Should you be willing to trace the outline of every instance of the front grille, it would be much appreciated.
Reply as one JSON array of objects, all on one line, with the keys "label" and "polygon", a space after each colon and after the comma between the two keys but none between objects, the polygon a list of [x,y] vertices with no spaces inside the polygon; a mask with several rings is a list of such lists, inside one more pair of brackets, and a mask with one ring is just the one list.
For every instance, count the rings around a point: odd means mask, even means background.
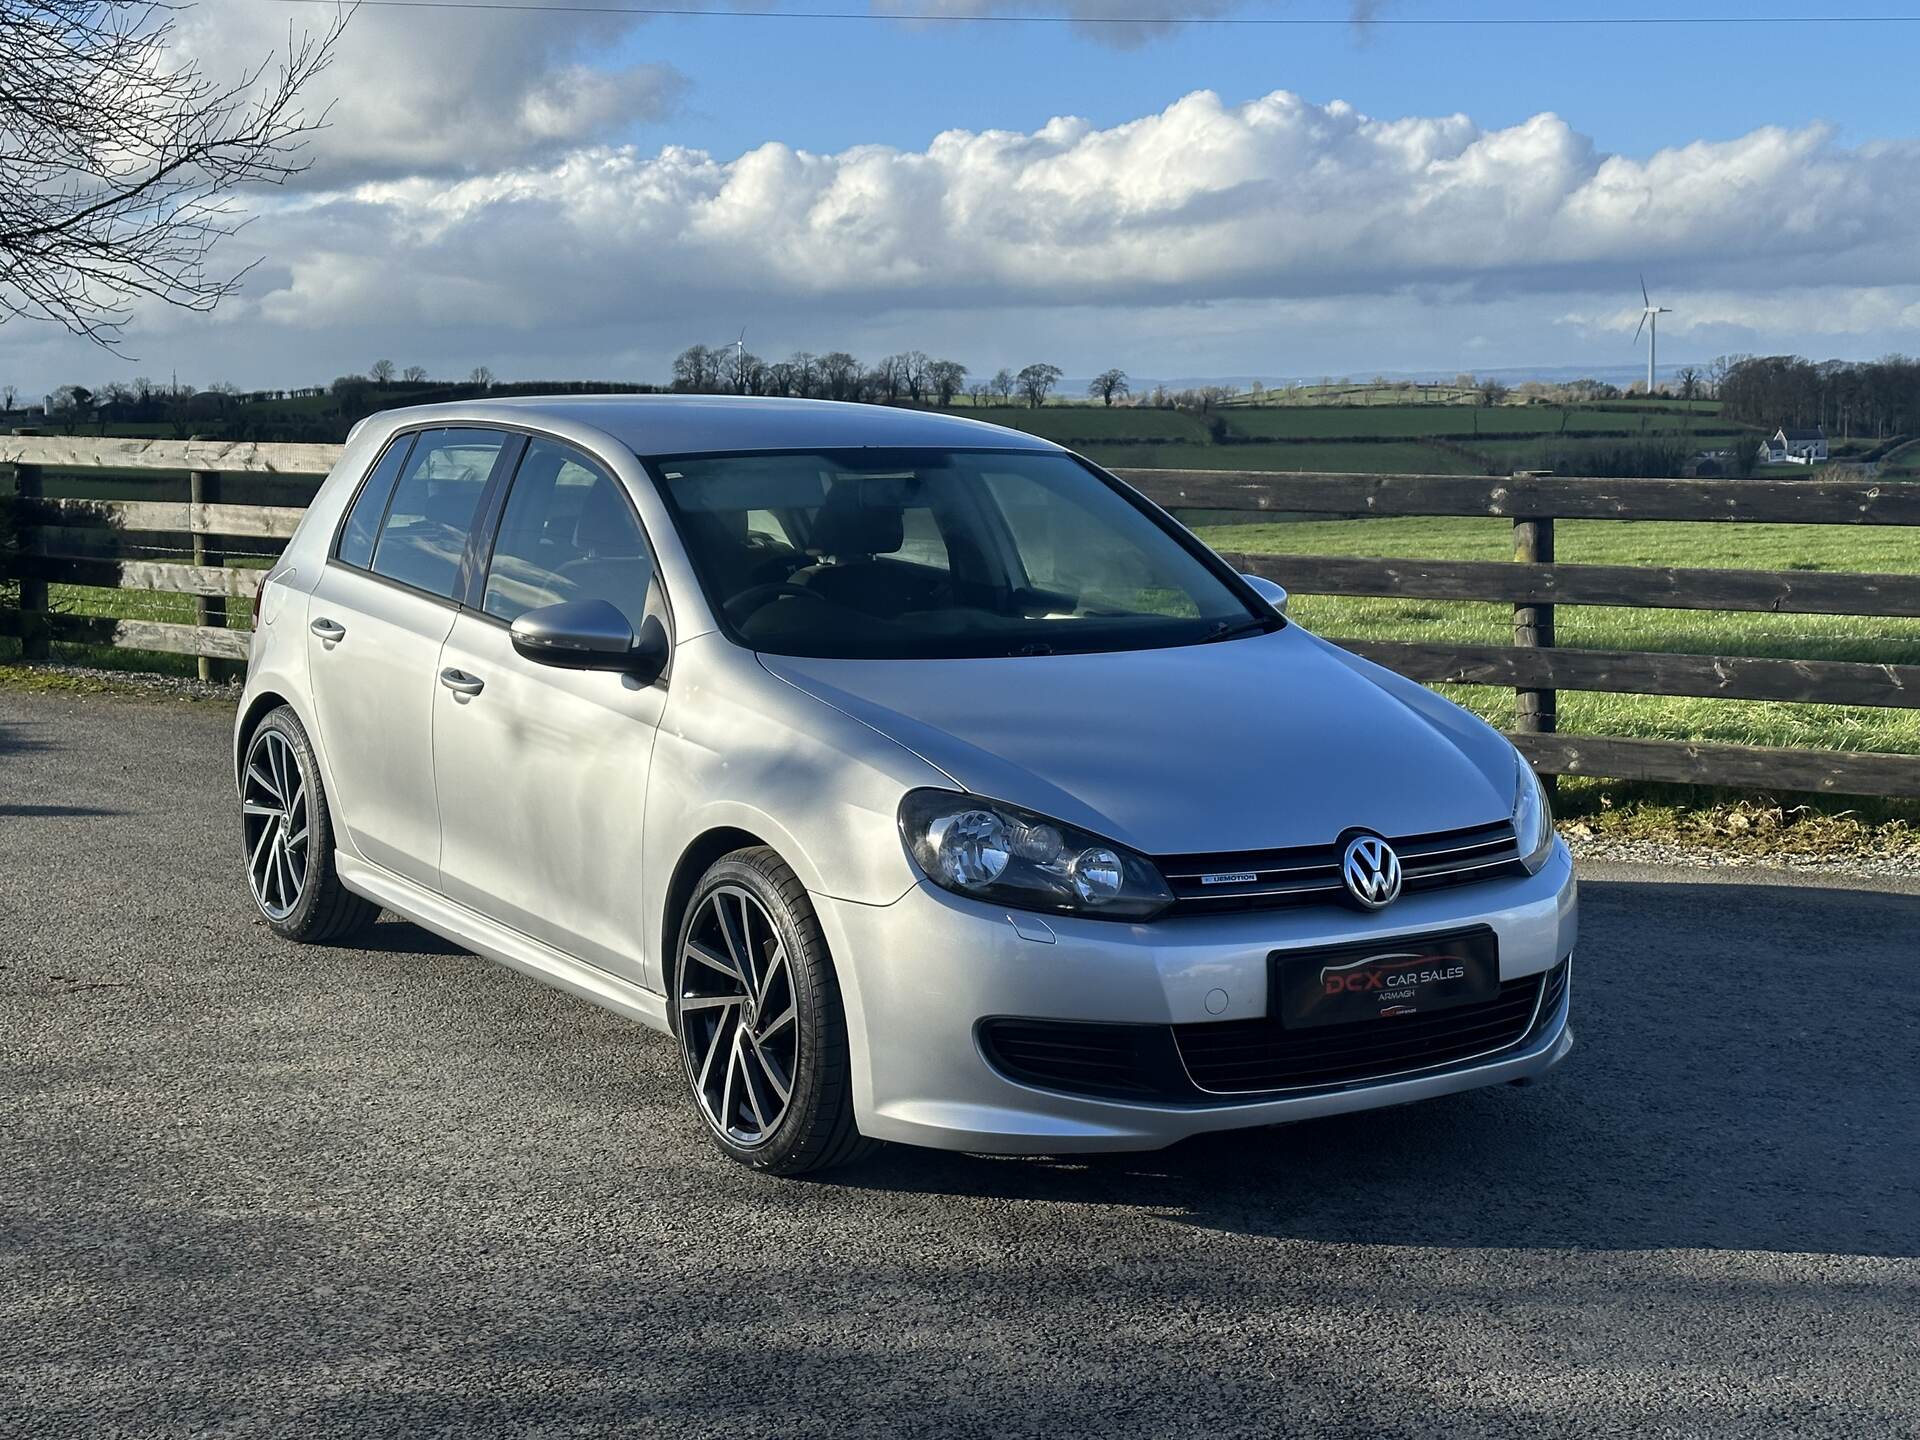
[{"label": "front grille", "polygon": [[1194,1083],[1208,1092],[1235,1093],[1331,1087],[1386,1078],[1401,1073],[1439,1068],[1509,1048],[1525,1040],[1537,1017],[1547,1021],[1556,1013],[1566,985],[1566,961],[1552,971],[1505,982],[1494,999],[1426,1015],[1288,1031],[1270,1019],[1175,1025],[1177,1046]]},{"label": "front grille", "polygon": [[982,1053],[991,1066],[1007,1078],[1043,1089],[1086,1096],[1186,1104],[1219,1103],[1222,1095],[1256,1098],[1266,1091],[1336,1087],[1442,1067],[1515,1046],[1555,1021],[1566,994],[1569,961],[1548,972],[1504,983],[1496,999],[1435,1014],[1291,1032],[1266,1019],[1167,1026],[1005,1018],[985,1020],[978,1029]]},{"label": "front grille", "polygon": [[[1176,900],[1167,915],[1192,915],[1281,908],[1338,901],[1347,893],[1340,873],[1344,841],[1326,845],[1267,850],[1167,856],[1156,861]],[[1507,820],[1487,825],[1388,839],[1402,862],[1405,893],[1456,885],[1522,872],[1513,827]],[[1247,879],[1223,880],[1226,876],[1251,876]]]}]

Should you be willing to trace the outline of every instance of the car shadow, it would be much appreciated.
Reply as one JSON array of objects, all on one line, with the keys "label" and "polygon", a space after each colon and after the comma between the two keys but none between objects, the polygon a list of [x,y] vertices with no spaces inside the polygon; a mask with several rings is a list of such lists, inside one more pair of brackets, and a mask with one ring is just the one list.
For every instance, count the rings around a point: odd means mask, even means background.
[{"label": "car shadow", "polygon": [[384,913],[375,924],[337,943],[335,949],[383,954],[432,956],[471,956],[473,952],[409,921],[389,913]]},{"label": "car shadow", "polygon": [[1150,1207],[1183,1224],[1222,1231],[1334,1243],[1632,1250],[1682,1247],[1920,1257],[1920,1154],[1914,1117],[1920,1110],[1920,1029],[1912,996],[1920,978],[1920,897],[1811,886],[1588,882],[1574,977],[1575,1052],[1543,1081],[1281,1128],[1207,1135],[1152,1154],[1041,1159],[990,1158],[890,1147],[865,1166],[821,1183],[898,1191]]}]

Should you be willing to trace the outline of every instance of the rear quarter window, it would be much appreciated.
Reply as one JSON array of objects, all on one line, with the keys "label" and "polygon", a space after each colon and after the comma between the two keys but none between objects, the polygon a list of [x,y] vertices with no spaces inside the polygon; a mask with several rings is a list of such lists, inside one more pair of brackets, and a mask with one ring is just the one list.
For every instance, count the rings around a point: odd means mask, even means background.
[{"label": "rear quarter window", "polygon": [[415,439],[412,434],[403,434],[391,441],[366,479],[349,513],[336,550],[337,559],[363,570],[369,567],[382,520],[396,480],[401,472]]}]

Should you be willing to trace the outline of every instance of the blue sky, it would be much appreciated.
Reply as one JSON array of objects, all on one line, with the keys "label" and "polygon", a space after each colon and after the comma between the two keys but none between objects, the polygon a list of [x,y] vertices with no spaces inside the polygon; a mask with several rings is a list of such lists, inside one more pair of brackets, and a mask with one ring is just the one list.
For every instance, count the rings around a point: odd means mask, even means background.
[{"label": "blue sky", "polygon": [[[1325,27],[1184,27],[1122,49],[1069,26],[954,23],[904,24],[711,18],[651,20],[634,31],[622,49],[633,58],[672,63],[695,82],[681,113],[668,123],[634,128],[634,139],[692,144],[731,154],[771,139],[828,152],[871,141],[918,149],[944,128],[1035,128],[1056,114],[1079,114],[1101,125],[1123,122],[1200,88],[1241,100],[1286,88],[1318,101],[1341,99],[1375,115],[1468,113],[1490,129],[1544,111],[1561,113],[1608,150],[1651,151],[1676,138],[1732,138],[1764,125],[1834,124],[1844,139],[1913,136],[1920,121],[1914,98],[1920,27],[1705,25],[1454,29],[1350,24],[1346,5],[1271,4],[1240,7],[1234,16],[1325,17],[1339,22]],[[1402,0],[1377,7],[1382,18],[1601,14],[1613,17],[1802,15],[1820,7],[1801,0],[1746,4],[1515,3],[1509,0],[1439,5]],[[1920,14],[1920,4],[1848,3],[1848,14]],[[842,9],[830,3],[791,8]]]},{"label": "blue sky", "polygon": [[[365,369],[378,357],[452,376],[484,363],[502,378],[662,379],[680,348],[737,334],[766,357],[843,348],[870,360],[906,347],[954,357],[978,373],[1045,359],[1081,376],[1115,364],[1140,377],[1298,376],[1634,365],[1639,273],[1674,310],[1661,329],[1665,366],[1741,351],[1855,358],[1920,349],[1920,24],[1353,25],[1350,4],[1307,0],[818,0],[811,8],[1332,19],[1324,26],[1127,26],[591,15],[559,10],[360,9],[325,80],[335,110],[300,184],[248,198],[256,220],[225,254],[260,264],[214,317],[142,311],[120,360],[19,321],[0,331],[0,378],[27,388],[177,370],[196,383],[295,384]],[[1524,5],[1512,0],[1358,0],[1384,21],[1441,17],[1783,15],[1810,9],[1806,0]],[[284,40],[287,20],[327,11],[266,0],[205,0],[182,17],[182,44],[213,72],[237,72]],[[1852,0],[1850,14],[1899,13],[1887,0]]]}]

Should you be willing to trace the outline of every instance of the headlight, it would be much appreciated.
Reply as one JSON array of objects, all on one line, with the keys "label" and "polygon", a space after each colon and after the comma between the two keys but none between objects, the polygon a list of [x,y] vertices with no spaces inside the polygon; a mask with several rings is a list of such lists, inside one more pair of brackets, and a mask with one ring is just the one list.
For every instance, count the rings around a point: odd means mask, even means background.
[{"label": "headlight", "polygon": [[1543,783],[1527,760],[1516,751],[1518,775],[1513,823],[1523,866],[1530,874],[1538,871],[1550,856],[1555,837],[1552,815]]},{"label": "headlight", "polygon": [[901,832],[910,855],[929,880],[955,893],[1020,908],[1126,920],[1148,919],[1173,902],[1167,885],[1150,860],[1100,837],[1014,806],[949,791],[916,789],[903,799],[898,813]]}]

